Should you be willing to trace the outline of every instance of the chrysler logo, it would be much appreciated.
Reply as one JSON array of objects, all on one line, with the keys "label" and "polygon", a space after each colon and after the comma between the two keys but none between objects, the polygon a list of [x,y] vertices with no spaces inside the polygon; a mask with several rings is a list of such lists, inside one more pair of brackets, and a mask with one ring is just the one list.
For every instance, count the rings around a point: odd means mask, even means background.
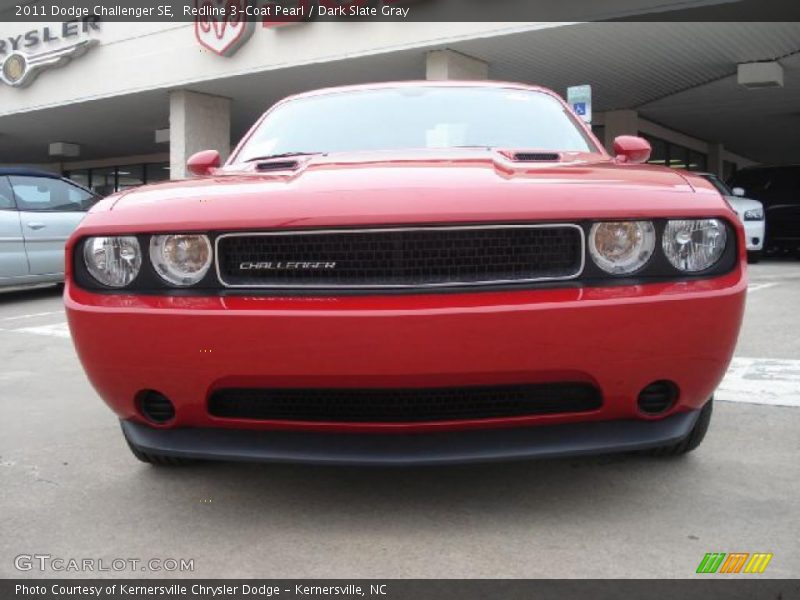
[{"label": "chrysler logo", "polygon": [[239,270],[274,270],[278,271],[301,270],[325,270],[336,269],[337,262],[326,262],[322,261],[312,262],[298,261],[254,262],[246,261],[239,264]]},{"label": "chrysler logo", "polygon": [[4,59],[0,57],[0,81],[12,87],[24,87],[30,84],[40,72],[48,68],[60,66],[68,62],[72,59],[82,55],[98,42],[96,40],[86,40],[69,45],[53,50],[49,50],[32,53],[21,51],[14,51],[7,55]]}]

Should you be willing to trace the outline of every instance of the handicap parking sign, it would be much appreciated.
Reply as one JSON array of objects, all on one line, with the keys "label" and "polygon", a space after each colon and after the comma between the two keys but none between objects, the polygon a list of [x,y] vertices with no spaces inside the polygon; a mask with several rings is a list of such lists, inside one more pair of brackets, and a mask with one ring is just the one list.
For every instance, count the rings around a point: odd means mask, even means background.
[{"label": "handicap parking sign", "polygon": [[590,85],[582,85],[568,88],[567,93],[567,100],[574,111],[584,122],[591,123],[592,119],[592,91]]}]

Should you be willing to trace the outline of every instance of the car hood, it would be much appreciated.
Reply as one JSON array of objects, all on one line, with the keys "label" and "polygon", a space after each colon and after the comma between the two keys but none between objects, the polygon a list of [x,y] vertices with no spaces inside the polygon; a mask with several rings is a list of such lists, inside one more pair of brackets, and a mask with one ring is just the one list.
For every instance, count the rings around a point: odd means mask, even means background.
[{"label": "car hood", "polygon": [[253,163],[240,170],[227,168],[211,177],[146,186],[119,195],[90,216],[88,227],[114,225],[117,229],[161,231],[174,230],[269,228],[297,228],[347,225],[578,219],[583,218],[635,218],[639,216],[721,214],[726,210],[719,194],[668,168],[634,165],[620,165],[600,154],[564,153],[558,162],[514,162],[507,153],[485,150],[463,152],[443,151],[356,154],[280,159],[297,161],[297,167],[259,173]]},{"label": "car hood", "polygon": [[745,211],[752,210],[763,209],[762,203],[756,200],[735,196],[725,196],[726,200],[730,203],[738,215],[743,215]]}]

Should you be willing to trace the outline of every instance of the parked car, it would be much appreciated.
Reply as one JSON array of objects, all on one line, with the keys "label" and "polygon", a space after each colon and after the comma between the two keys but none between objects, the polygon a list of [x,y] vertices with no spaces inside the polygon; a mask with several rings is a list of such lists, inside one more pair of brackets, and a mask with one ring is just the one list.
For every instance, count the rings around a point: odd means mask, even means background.
[{"label": "parked car", "polygon": [[759,201],[744,197],[746,192],[740,187],[732,189],[716,175],[709,173],[699,173],[699,175],[707,179],[725,198],[732,207],[743,224],[745,229],[746,246],[749,262],[759,262],[764,245],[765,235],[765,216],[763,206]]},{"label": "parked car", "polygon": [[793,253],[800,256],[800,165],[790,165],[788,166],[764,166],[744,168],[736,173],[729,182],[732,187],[741,188],[746,196],[759,200],[765,206],[766,234],[765,251],[769,253]]},{"label": "parked car", "polygon": [[613,158],[557,94],[528,85],[486,82],[407,82],[356,86],[306,93],[279,102],[251,129],[222,168],[217,151],[202,151],[188,160],[189,170],[202,179],[146,186],[108,199],[90,213],[68,242],[67,314],[77,353],[95,389],[121,420],[123,433],[136,457],[153,464],[175,464],[191,458],[377,464],[432,464],[644,450],[670,455],[686,453],[700,444],[710,423],[713,394],[732,357],[743,313],[746,290],[744,230],[735,213],[707,179],[645,164],[651,149],[645,139],[618,137]]},{"label": "parked car", "polygon": [[64,278],[64,250],[67,239],[97,199],[92,192],[58,175],[49,172],[24,168],[0,168],[0,287],[62,282]]}]

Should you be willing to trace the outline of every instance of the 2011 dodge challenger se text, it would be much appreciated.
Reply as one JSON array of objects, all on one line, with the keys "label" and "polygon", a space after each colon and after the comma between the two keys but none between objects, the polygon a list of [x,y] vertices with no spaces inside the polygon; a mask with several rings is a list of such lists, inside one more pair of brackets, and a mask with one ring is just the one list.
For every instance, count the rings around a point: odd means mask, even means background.
[{"label": "2011 dodge challenger se text", "polygon": [[511,83],[411,82],[337,88],[306,93],[279,102],[256,124],[222,166],[215,150],[194,155],[187,166],[198,178],[142,187],[105,198],[93,208],[68,242],[65,300],[75,346],[92,385],[120,418],[125,438],[138,459],[157,464],[213,459],[373,464],[429,464],[644,450],[675,456],[696,448],[708,429],[714,392],[733,354],[746,299],[746,253],[742,225],[718,191],[704,178],[646,164],[650,145],[636,137],[618,137],[612,157],[563,101],[549,90]]}]

